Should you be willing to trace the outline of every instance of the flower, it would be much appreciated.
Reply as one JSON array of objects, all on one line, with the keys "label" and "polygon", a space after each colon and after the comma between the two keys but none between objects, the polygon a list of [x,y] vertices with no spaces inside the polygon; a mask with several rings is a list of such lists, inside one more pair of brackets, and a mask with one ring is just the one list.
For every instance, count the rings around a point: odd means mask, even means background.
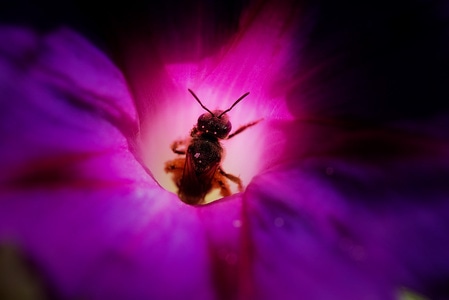
[{"label": "flower", "polygon": [[[447,297],[449,239],[447,134],[444,126],[448,119],[445,67],[447,46],[445,17],[439,4],[390,4],[385,12],[383,2],[346,7],[344,3],[307,3],[256,1],[230,9],[197,1],[187,16],[183,10],[152,12],[149,20],[143,11],[123,32],[113,30],[102,51],[87,38],[67,27],[42,32],[29,26],[2,26],[0,33],[0,77],[1,105],[0,244],[16,247],[4,252],[19,262],[30,259],[41,278],[39,282],[61,299],[395,299],[404,287],[436,300]],[[172,140],[186,135],[202,110],[186,91],[191,87],[208,106],[227,107],[244,92],[252,93],[230,113],[234,127],[263,116],[265,121],[227,143],[226,169],[240,173],[247,190],[199,208],[183,204],[174,193],[162,188],[164,162],[174,156],[168,147]],[[226,17],[217,21],[213,15]]]}]

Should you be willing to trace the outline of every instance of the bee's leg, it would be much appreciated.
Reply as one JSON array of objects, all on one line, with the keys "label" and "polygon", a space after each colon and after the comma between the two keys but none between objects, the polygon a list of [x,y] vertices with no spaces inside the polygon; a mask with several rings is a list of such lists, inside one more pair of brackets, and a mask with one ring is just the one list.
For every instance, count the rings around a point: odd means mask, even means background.
[{"label": "bee's leg", "polygon": [[185,158],[177,158],[166,162],[165,165],[165,170],[168,174],[170,172],[174,172],[177,170],[181,170],[181,172],[184,168],[185,160]]},{"label": "bee's leg", "polygon": [[181,155],[186,154],[186,150],[185,146],[183,147],[179,147],[187,144],[185,139],[183,140],[178,140],[174,141],[171,145],[171,149],[174,153],[179,154]]},{"label": "bee's leg", "polygon": [[[228,179],[236,184],[237,184],[239,192],[241,192],[243,191],[243,187],[242,182],[240,178],[234,175],[227,173],[226,173],[220,166],[218,170],[217,174],[218,173],[224,177]],[[229,185],[227,185],[227,186],[229,190]]]},{"label": "bee's leg", "polygon": [[227,137],[227,139],[229,139],[233,137],[242,132],[248,128],[253,126],[257,124],[258,123],[264,119],[260,119],[255,121],[254,121],[242,126],[241,126],[234,132]]},{"label": "bee's leg", "polygon": [[171,173],[173,174],[172,178],[176,185],[179,187],[179,183],[182,177],[185,163],[185,158],[176,158],[176,159],[168,161],[165,163],[165,167],[164,169],[166,173]]},{"label": "bee's leg", "polygon": [[231,192],[229,184],[226,177],[219,171],[217,171],[214,176],[213,182],[213,189],[217,188],[220,189],[220,193],[222,197],[230,196],[231,194]]}]

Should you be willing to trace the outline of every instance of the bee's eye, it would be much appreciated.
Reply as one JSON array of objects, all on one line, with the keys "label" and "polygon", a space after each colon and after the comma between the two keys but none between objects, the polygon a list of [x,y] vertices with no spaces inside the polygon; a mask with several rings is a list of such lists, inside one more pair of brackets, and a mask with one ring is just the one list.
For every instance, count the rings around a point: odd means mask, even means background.
[{"label": "bee's eye", "polygon": [[197,123],[197,127],[199,130],[200,131],[206,131],[210,130],[210,123],[212,119],[212,117],[211,115],[207,113],[208,114],[202,114],[198,119]]},{"label": "bee's eye", "polygon": [[231,124],[228,120],[227,122],[223,124],[223,122],[219,123],[214,131],[214,135],[222,139],[226,138],[231,130]]}]

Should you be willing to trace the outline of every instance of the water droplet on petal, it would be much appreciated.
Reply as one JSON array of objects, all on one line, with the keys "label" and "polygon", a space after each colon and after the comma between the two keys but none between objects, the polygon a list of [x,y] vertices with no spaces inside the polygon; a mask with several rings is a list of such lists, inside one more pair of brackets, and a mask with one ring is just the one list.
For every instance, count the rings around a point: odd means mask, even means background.
[{"label": "water droplet on petal", "polygon": [[284,225],[284,221],[283,218],[278,217],[278,219],[277,217],[274,221],[274,225],[279,228],[283,226]]},{"label": "water droplet on petal", "polygon": [[235,228],[240,228],[242,226],[242,222],[241,220],[237,220],[237,219],[232,222],[232,223]]}]

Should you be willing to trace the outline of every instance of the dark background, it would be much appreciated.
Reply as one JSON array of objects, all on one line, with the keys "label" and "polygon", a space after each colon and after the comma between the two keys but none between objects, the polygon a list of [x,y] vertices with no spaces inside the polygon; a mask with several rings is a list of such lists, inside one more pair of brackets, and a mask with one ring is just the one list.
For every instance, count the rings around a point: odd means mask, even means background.
[{"label": "dark background", "polygon": [[[320,1],[290,1],[292,5],[299,5],[303,8],[299,18],[312,19],[313,26],[305,33],[299,21],[298,38],[302,45],[298,52],[308,62],[295,70],[300,74],[325,61],[327,66],[322,72],[308,78],[307,88],[300,87],[291,94],[292,111],[306,109],[318,114],[383,122],[402,120],[415,120],[426,121],[438,117],[443,126],[448,124],[445,117],[441,117],[448,108],[449,84],[448,8],[444,1],[365,1],[357,2],[324,0]],[[157,1],[138,1],[134,0],[114,2],[76,1],[44,1],[18,0],[0,4],[0,23],[28,25],[45,32],[63,24],[75,28],[118,62],[120,58],[121,41],[118,37],[139,34],[165,41],[167,47],[189,47],[189,43],[194,43],[192,37],[199,32],[209,45],[204,54],[214,50],[238,29],[238,21],[243,9],[249,6],[248,1],[210,1],[206,0],[186,1],[175,0]],[[310,103],[305,102],[300,105],[293,103],[297,93],[309,96]],[[317,101],[328,105],[314,105]],[[187,52],[180,50],[177,55]]]}]

